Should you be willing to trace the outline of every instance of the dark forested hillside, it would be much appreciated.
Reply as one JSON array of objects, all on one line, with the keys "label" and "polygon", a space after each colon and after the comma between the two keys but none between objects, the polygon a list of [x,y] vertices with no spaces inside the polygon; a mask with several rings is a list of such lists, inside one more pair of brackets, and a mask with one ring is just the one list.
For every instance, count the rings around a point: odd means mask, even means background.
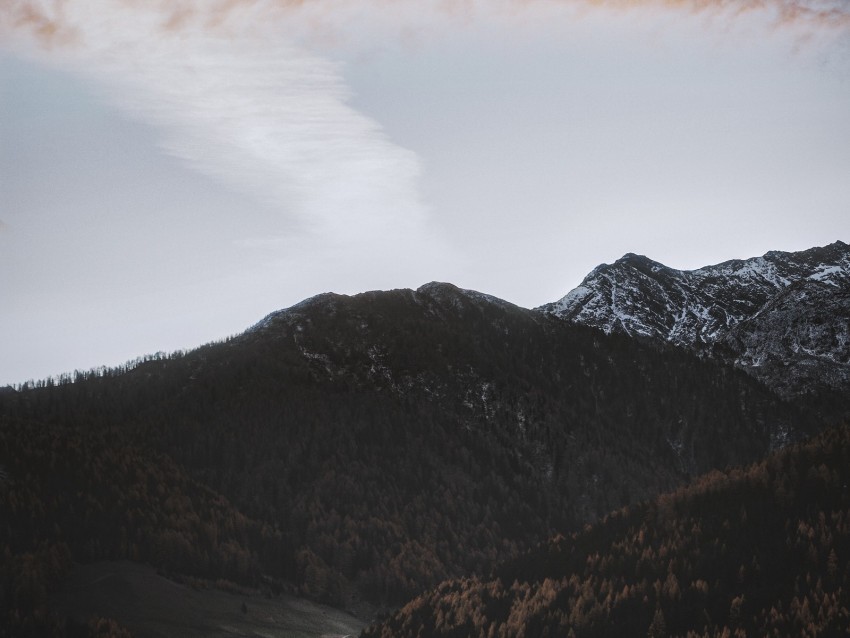
[{"label": "dark forested hillside", "polygon": [[847,427],[828,431],[810,443],[789,447],[746,469],[708,473],[689,486],[645,504],[625,508],[571,536],[558,536],[530,554],[501,566],[490,579],[469,578],[447,582],[406,605],[389,620],[366,631],[365,637],[442,636],[689,636],[839,636],[850,628],[850,431]]},{"label": "dark forested hillside", "polygon": [[[99,545],[76,545],[60,534],[76,561],[119,555],[156,562],[156,537],[169,529],[166,546],[184,548],[166,561],[174,570],[252,580],[262,573],[291,579],[305,596],[346,606],[358,598],[395,605],[450,576],[489,573],[495,563],[516,556],[556,532],[572,530],[622,505],[645,499],[712,468],[750,462],[817,426],[746,375],[674,348],[601,333],[442,283],[417,289],[347,296],[323,295],[271,316],[241,336],[180,355],[156,358],[125,370],[99,371],[0,395],[0,421],[7,443],[0,451],[0,465],[17,469],[15,456],[32,433],[60,446],[93,440],[74,468],[85,467],[91,460],[139,453],[168,467],[190,520],[222,519],[203,503],[223,493],[252,531],[223,544],[221,557],[198,558],[206,532],[157,515],[148,538],[125,510],[142,476],[131,461],[115,461],[109,496],[98,479],[80,483],[73,498],[99,500]],[[20,497],[38,503],[45,520],[64,530],[72,514],[62,499],[46,499],[52,488]],[[46,485],[54,471],[52,462],[31,463],[27,484]],[[238,547],[248,553],[235,569],[227,556]],[[12,508],[9,490],[0,493]]]},{"label": "dark forested hillside", "polygon": [[[282,541],[279,531],[250,519],[236,510],[226,499],[187,477],[168,457],[119,443],[120,436],[105,430],[88,430],[3,419],[0,431],[0,456],[3,460],[0,495],[0,636],[85,635],[86,627],[69,627],[49,614],[48,594],[67,574],[73,561],[84,562],[106,559],[127,559],[149,563],[167,572],[210,580],[259,584],[261,574],[280,572]],[[105,636],[114,626],[108,621],[94,622],[93,632]]]}]

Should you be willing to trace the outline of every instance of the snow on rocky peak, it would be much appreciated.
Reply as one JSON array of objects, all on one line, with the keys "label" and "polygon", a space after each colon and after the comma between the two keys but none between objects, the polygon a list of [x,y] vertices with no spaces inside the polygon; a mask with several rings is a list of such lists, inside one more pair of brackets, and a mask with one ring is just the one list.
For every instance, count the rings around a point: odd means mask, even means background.
[{"label": "snow on rocky peak", "polygon": [[786,397],[812,390],[812,383],[825,383],[834,390],[850,389],[850,245],[840,241],[798,252],[771,251],[760,257],[725,262],[689,271],[676,270],[630,252],[612,264],[600,265],[562,299],[537,309],[573,323],[597,327],[607,333],[619,332],[659,339],[707,355],[720,357],[745,368]]}]

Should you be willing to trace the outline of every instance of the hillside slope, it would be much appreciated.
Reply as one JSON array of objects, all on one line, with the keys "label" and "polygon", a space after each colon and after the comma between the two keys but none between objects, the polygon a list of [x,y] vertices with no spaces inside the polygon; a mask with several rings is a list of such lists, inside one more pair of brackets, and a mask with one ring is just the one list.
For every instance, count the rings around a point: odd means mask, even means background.
[{"label": "hillside slope", "polygon": [[[122,443],[119,433],[65,427],[0,417],[0,522],[0,637],[87,635],[84,619],[79,627],[53,615],[48,595],[62,584],[74,562],[128,559],[153,565],[165,572],[214,581],[231,581],[259,585],[263,574],[282,576],[281,533],[270,525],[245,517],[225,498],[193,480],[168,457]],[[266,576],[266,585],[275,583]]]},{"label": "hillside slope", "polygon": [[574,529],[614,508],[651,497],[711,468],[749,462],[818,426],[744,374],[671,347],[641,344],[625,336],[605,334],[446,284],[430,284],[419,289],[370,293],[354,296],[322,295],[270,316],[241,336],[185,354],[151,360],[132,368],[77,375],[78,379],[0,395],[0,421],[33,421],[167,457],[196,482],[227,497],[243,515],[269,525],[278,541],[262,548],[278,557],[268,571],[296,582],[304,595],[339,605],[355,605],[360,598],[395,605],[450,576],[488,572],[496,562],[517,555],[557,531]]},{"label": "hillside slope", "polygon": [[830,430],[808,444],[790,447],[747,469],[708,473],[689,486],[648,503],[615,512],[599,524],[567,537],[559,536],[524,557],[501,566],[490,579],[470,578],[446,582],[408,604],[385,622],[368,628],[364,637],[447,636],[613,636],[838,636],[850,629],[850,428]]}]

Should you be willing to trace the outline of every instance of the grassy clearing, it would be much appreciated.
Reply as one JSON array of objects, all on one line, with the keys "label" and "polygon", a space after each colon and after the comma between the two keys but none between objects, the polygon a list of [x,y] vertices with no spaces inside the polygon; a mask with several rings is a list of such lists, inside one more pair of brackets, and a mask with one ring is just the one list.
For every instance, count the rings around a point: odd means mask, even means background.
[{"label": "grassy clearing", "polygon": [[198,590],[162,577],[151,567],[126,561],[110,561],[75,566],[70,576],[52,600],[55,613],[84,620],[94,615],[114,619],[133,632],[136,638],[183,638],[230,637],[297,638],[336,637],[359,634],[365,623],[342,611],[290,596],[266,598],[258,594],[241,595],[215,590]]}]

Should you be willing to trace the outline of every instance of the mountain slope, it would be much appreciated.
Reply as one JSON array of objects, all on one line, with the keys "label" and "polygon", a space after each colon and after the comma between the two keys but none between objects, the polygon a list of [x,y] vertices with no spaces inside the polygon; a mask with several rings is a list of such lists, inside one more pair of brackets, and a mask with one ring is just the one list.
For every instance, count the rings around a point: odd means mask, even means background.
[{"label": "mountain slope", "polygon": [[148,563],[167,572],[215,581],[221,579],[257,585],[261,573],[281,576],[280,559],[281,538],[278,530],[242,515],[225,498],[192,480],[168,457],[129,446],[109,431],[71,428],[36,421],[0,418],[0,521],[0,636],[88,635],[84,625],[75,628],[52,616],[48,596],[69,573],[73,561],[86,562],[107,559],[128,559]]},{"label": "mountain slope", "polygon": [[817,426],[742,373],[669,346],[648,344],[578,326],[483,295],[444,284],[430,284],[419,289],[369,293],[350,297],[325,294],[269,316],[243,335],[184,354],[149,361],[130,369],[78,375],[78,380],[0,395],[0,420],[35,420],[70,431],[99,432],[114,442],[167,455],[196,481],[226,496],[247,517],[270,524],[279,538],[274,572],[296,581],[305,595],[337,604],[354,604],[358,597],[395,604],[452,575],[489,572],[495,562],[518,554],[558,530],[574,529],[612,509],[647,498],[711,468],[749,462]]},{"label": "mountain slope", "polygon": [[598,327],[607,333],[616,332],[659,340],[735,363],[785,397],[794,398],[807,394],[846,395],[850,387],[850,246],[839,241],[827,246],[794,253],[774,251],[753,259],[735,260],[690,271],[674,270],[640,255],[628,254],[613,264],[603,264],[592,271],[578,287],[559,300],[538,309],[576,324]]},{"label": "mountain slope", "polygon": [[710,473],[688,487],[645,504],[615,512],[599,524],[569,537],[559,536],[524,557],[500,567],[490,579],[471,578],[447,582],[411,602],[383,623],[366,630],[365,638],[421,636],[651,636],[844,636],[850,627],[850,489],[850,429],[830,430],[809,443],[785,449],[746,469]]}]

